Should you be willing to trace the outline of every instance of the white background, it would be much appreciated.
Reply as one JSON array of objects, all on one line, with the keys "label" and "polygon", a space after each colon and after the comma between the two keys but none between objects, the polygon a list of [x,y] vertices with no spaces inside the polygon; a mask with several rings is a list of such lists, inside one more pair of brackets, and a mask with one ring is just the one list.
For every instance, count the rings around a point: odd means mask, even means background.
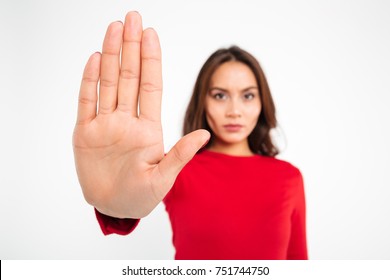
[{"label": "white background", "polygon": [[287,160],[299,167],[304,176],[307,204],[307,229],[310,259],[390,259],[390,162],[389,133],[390,107],[390,3],[386,1],[229,1],[225,0],[215,1],[75,1],[1,1],[0,8],[0,129],[0,259],[170,259],[174,257],[169,220],[162,204],[128,236],[103,236],[95,219],[92,207],[84,201],[74,168],[71,138],[76,115],[78,91],[83,68],[90,54],[99,51],[108,23],[123,19],[128,10],[137,10],[142,14],[145,27],[153,26],[159,34],[163,52],[164,93],[163,100],[163,123],[166,151],[179,139],[183,117],[197,73],[207,57],[218,48],[236,44],[255,55],[265,70],[277,108],[280,132],[278,137],[282,150],[279,158]]}]

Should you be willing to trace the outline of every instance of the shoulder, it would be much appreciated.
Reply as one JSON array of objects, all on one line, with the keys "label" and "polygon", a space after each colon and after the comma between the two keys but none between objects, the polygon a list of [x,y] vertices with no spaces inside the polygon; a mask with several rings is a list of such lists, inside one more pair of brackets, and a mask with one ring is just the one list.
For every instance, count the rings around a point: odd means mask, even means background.
[{"label": "shoulder", "polygon": [[273,157],[265,157],[267,160],[269,165],[271,165],[279,171],[280,171],[293,175],[298,176],[302,176],[300,169],[291,163],[285,160],[280,159]]},{"label": "shoulder", "polygon": [[273,157],[264,157],[264,159],[267,163],[263,167],[266,171],[268,176],[272,177],[272,180],[281,184],[285,186],[289,186],[292,189],[302,189],[304,184],[303,177],[302,173],[301,173],[300,169],[290,162],[285,160],[280,159]]},{"label": "shoulder", "polygon": [[247,157],[231,156],[208,151],[204,151],[196,154],[190,162],[186,165],[185,170],[207,170],[211,169],[216,170],[221,169],[225,171],[232,169],[237,171],[244,170],[248,170],[252,171],[256,174],[262,173],[260,174],[268,173],[276,175],[278,177],[303,177],[298,167],[287,161],[273,157],[258,155]]}]

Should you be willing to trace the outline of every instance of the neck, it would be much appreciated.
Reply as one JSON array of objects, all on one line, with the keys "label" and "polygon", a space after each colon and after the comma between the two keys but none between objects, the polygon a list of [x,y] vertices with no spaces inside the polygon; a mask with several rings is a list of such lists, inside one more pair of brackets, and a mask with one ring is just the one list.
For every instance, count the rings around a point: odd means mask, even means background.
[{"label": "neck", "polygon": [[214,141],[208,149],[209,150],[211,151],[229,155],[236,156],[250,156],[254,154],[250,149],[247,141],[245,141],[241,143],[233,143],[235,144],[219,142],[218,140]]}]

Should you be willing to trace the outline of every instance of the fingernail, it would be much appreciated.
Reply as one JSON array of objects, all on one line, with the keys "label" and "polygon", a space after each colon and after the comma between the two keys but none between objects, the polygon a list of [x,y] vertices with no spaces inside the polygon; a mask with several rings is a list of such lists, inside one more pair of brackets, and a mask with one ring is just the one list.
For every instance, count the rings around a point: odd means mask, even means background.
[{"label": "fingernail", "polygon": [[200,149],[203,149],[209,142],[211,137],[207,139],[207,140]]}]

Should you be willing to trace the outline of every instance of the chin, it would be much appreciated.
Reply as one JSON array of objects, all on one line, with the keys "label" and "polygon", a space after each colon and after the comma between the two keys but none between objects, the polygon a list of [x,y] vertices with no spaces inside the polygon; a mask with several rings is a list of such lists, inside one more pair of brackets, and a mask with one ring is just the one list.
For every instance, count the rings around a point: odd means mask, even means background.
[{"label": "chin", "polygon": [[224,143],[232,145],[240,143],[247,140],[247,137],[239,136],[241,137],[233,137],[229,136],[231,137],[224,137],[220,139],[224,142]]}]

